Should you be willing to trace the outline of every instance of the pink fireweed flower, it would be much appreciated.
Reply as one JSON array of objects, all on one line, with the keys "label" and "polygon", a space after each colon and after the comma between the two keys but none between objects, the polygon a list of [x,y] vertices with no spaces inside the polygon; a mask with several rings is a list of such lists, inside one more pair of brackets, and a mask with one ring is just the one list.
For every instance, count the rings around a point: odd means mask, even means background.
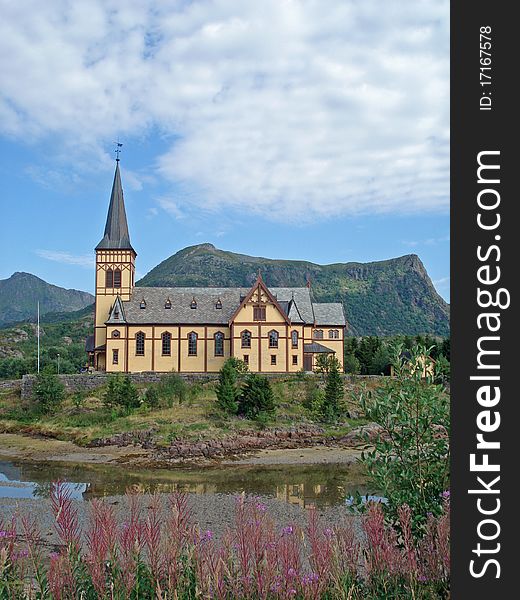
[{"label": "pink fireweed flower", "polygon": [[282,535],[289,535],[293,533],[294,531],[293,527],[291,526],[287,526],[282,529]]}]

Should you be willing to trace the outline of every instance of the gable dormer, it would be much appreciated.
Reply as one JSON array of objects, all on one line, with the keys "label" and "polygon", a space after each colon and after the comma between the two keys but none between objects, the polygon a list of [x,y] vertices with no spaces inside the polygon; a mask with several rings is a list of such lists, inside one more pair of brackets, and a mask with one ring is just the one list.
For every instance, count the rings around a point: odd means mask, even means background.
[{"label": "gable dormer", "polygon": [[276,298],[270,291],[259,274],[255,282],[249,291],[245,296],[240,295],[240,303],[237,309],[230,319],[230,323],[234,322],[237,323],[241,322],[246,323],[258,322],[285,323],[290,324],[290,319]]},{"label": "gable dormer", "polygon": [[118,295],[110,311],[108,321],[107,319],[106,324],[111,324],[113,325],[126,323],[126,320],[124,308],[124,304]]}]

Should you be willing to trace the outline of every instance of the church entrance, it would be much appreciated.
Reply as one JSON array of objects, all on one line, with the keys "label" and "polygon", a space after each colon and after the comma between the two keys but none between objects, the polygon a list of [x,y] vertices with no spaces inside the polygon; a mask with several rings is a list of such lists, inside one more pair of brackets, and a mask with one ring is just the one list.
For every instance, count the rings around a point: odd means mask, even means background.
[{"label": "church entrance", "polygon": [[304,371],[312,371],[313,366],[312,363],[312,354],[308,353],[304,354]]}]

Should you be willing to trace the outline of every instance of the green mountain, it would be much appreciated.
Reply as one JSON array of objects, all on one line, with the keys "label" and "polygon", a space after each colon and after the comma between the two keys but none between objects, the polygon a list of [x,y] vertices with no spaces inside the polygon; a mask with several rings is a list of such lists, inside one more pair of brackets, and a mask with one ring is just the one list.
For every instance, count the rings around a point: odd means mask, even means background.
[{"label": "green mountain", "polygon": [[82,309],[93,303],[94,297],[86,292],[70,289],[65,289],[48,283],[32,274],[17,272],[7,279],[0,280],[0,326],[10,323],[18,322],[28,319],[36,319],[37,302],[40,301],[40,314],[45,315],[46,313],[57,312],[66,313]]},{"label": "green mountain", "polygon": [[309,278],[314,299],[318,302],[341,301],[345,308],[350,335],[414,335],[419,333],[445,336],[449,334],[449,306],[437,293],[419,257],[413,254],[384,261],[368,263],[339,263],[327,265],[320,265],[305,261],[277,260],[243,255],[217,249],[211,244],[203,244],[185,248],[158,265],[136,284],[140,286],[210,286],[219,287],[251,285],[260,270],[267,286],[305,286]]}]

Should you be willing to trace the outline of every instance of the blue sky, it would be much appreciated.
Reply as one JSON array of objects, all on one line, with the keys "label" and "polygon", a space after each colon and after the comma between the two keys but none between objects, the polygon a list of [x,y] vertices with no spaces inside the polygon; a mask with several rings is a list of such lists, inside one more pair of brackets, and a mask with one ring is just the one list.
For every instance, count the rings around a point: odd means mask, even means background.
[{"label": "blue sky", "polygon": [[0,279],[25,270],[61,286],[93,291],[93,249],[102,236],[114,170],[113,143],[118,137],[124,143],[121,166],[131,238],[138,255],[137,269],[140,276],[184,246],[206,242],[227,250],[274,258],[304,259],[319,263],[381,260],[409,253],[418,253],[442,297],[449,298],[449,4],[445,2],[330,1],[326,15],[320,2],[308,0],[180,2],[56,1],[44,10],[41,4],[1,2],[3,18],[0,27],[0,156],[2,222]]}]

